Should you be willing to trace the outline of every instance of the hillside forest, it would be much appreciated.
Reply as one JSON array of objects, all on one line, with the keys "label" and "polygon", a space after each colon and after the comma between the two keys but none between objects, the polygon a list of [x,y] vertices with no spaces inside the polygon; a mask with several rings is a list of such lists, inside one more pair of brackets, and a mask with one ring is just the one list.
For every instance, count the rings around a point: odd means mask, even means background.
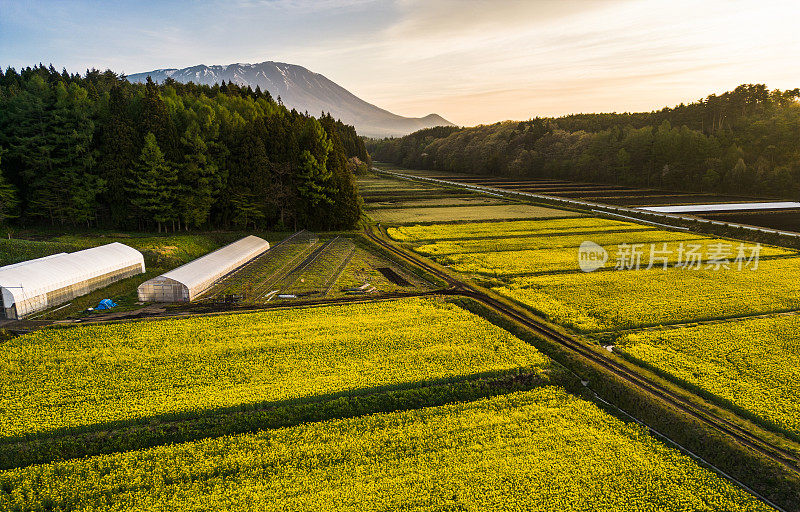
[{"label": "hillside forest", "polygon": [[102,227],[153,231],[226,227],[339,229],[353,227],[361,216],[361,201],[355,188],[354,173],[366,171],[371,161],[354,128],[323,114],[318,118],[286,108],[266,91],[224,83],[212,87],[174,82],[133,84],[111,71],[88,70],[84,76],[41,66],[0,71],[0,220],[24,226],[38,225]]},{"label": "hillside forest", "polygon": [[556,118],[535,118],[520,122],[510,121],[470,128],[439,127],[419,131],[401,138],[368,141],[367,148],[374,159],[413,168],[514,177],[549,178],[662,188],[684,191],[721,192],[798,199],[800,191],[800,89],[770,91],[763,85],[741,85],[734,90],[689,104],[646,113],[579,114]]}]

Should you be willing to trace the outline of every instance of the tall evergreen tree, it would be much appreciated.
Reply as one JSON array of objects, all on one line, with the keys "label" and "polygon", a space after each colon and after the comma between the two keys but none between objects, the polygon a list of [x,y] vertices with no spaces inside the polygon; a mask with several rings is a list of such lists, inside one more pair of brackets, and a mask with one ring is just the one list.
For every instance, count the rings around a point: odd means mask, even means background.
[{"label": "tall evergreen tree", "polygon": [[129,207],[130,203],[126,192],[127,174],[139,152],[137,148],[135,125],[129,109],[131,99],[125,88],[119,85],[115,85],[110,89],[107,115],[100,131],[100,175],[107,185],[105,197],[105,203],[109,210],[111,223],[119,226],[125,225],[130,217]]},{"label": "tall evergreen tree", "polygon": [[[7,219],[18,217],[16,210],[18,203],[17,195],[15,189],[4,177],[2,169],[2,162],[0,159],[0,225],[4,223]],[[0,152],[0,157],[3,155]]]},{"label": "tall evergreen tree", "polygon": [[177,179],[177,173],[166,161],[153,133],[148,133],[145,137],[145,141],[141,153],[129,175],[127,190],[131,198],[131,202],[138,212],[142,220],[155,223],[160,234],[165,223],[175,220],[175,190]]},{"label": "tall evergreen tree", "polygon": [[297,188],[297,195],[302,205],[300,212],[300,220],[308,225],[312,225],[327,213],[326,209],[334,203],[336,190],[332,172],[327,168],[328,155],[332,151],[333,146],[321,124],[314,119],[309,119],[303,132],[304,146],[311,148],[303,150],[300,154],[296,178]]},{"label": "tall evergreen tree", "polygon": [[187,226],[200,227],[208,221],[211,210],[220,191],[221,183],[218,167],[209,154],[207,145],[200,135],[198,125],[194,122],[187,130],[182,139],[184,159],[180,174],[177,192],[179,213]]}]

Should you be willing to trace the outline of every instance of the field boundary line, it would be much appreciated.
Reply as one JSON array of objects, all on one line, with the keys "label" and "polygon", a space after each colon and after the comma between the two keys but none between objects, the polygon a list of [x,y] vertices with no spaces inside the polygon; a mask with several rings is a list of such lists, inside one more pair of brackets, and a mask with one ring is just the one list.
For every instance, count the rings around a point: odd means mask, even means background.
[{"label": "field boundary line", "polygon": [[617,335],[634,334],[640,332],[667,331],[674,330],[686,327],[697,327],[707,325],[713,325],[746,321],[760,319],[795,316],[800,315],[800,308],[798,308],[746,315],[688,321],[672,324],[668,323],[656,325],[649,325],[640,327],[618,330],[595,331],[586,334],[590,336],[597,335]]},{"label": "field boundary line", "polygon": [[321,296],[327,296],[330,291],[341,276],[344,272],[347,267],[355,254],[357,248],[354,243],[348,255],[344,259],[328,283],[323,292]]}]

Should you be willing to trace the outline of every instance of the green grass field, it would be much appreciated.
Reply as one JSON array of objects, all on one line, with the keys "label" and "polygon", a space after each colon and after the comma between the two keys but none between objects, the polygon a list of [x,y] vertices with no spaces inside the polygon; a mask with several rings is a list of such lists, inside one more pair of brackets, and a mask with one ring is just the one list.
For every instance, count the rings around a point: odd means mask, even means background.
[{"label": "green grass field", "polygon": [[683,455],[658,443],[639,426],[625,424],[588,403],[552,386],[474,402],[314,423],[287,428],[29,467],[0,473],[0,508],[7,510],[291,510],[498,510],[644,511],[667,510],[698,511],[766,511],[768,507]]},{"label": "green grass field", "polygon": [[72,244],[64,242],[23,240],[19,239],[8,239],[0,238],[0,266],[3,266],[64,252],[72,252],[81,248]]}]

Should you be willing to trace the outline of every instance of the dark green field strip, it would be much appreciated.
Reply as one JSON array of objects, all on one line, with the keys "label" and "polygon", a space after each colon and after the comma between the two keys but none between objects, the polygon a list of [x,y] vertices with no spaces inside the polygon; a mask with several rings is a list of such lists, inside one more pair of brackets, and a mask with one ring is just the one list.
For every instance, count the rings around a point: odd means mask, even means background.
[{"label": "dark green field strip", "polygon": [[340,237],[333,240],[324,249],[315,260],[303,270],[299,280],[295,280],[294,283],[281,285],[281,292],[301,296],[311,294],[323,296],[330,290],[339,274],[343,271],[345,266],[350,260],[355,252],[356,247],[350,239]]},{"label": "dark green field strip", "polygon": [[361,195],[365,202],[371,202],[384,201],[388,199],[395,200],[410,200],[423,198],[425,199],[440,198],[459,197],[482,196],[481,194],[468,192],[463,189],[451,189],[443,188],[441,189],[418,191],[390,191],[378,193],[362,193]]},{"label": "dark green field strip", "polygon": [[366,204],[366,210],[397,209],[438,208],[445,208],[461,206],[482,206],[505,205],[517,204],[520,205],[527,205],[530,203],[524,203],[511,200],[502,200],[498,198],[480,198],[473,196],[471,197],[463,197],[441,198],[441,202],[435,203],[431,200],[406,201],[371,203]]}]

